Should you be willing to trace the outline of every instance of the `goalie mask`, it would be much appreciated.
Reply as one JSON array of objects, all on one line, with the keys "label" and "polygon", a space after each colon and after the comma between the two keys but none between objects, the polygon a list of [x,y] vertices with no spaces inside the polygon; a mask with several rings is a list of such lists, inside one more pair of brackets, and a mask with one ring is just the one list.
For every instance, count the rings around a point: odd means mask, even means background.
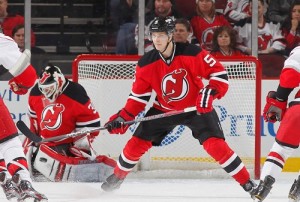
[{"label": "goalie mask", "polygon": [[64,76],[61,71],[57,66],[50,65],[46,67],[45,68],[44,70],[39,77],[38,86],[40,91],[50,102],[54,102],[57,98],[62,92],[63,91],[63,87],[66,81]]}]

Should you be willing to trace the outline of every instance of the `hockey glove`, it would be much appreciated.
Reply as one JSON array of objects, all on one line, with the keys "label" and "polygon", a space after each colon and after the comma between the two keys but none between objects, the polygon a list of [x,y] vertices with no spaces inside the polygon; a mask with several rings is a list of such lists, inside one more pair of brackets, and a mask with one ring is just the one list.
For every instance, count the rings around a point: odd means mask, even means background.
[{"label": "hockey glove", "polygon": [[10,89],[15,93],[21,95],[26,94],[30,88],[34,85],[37,77],[36,76],[36,72],[34,68],[30,65],[21,73],[21,74],[13,78],[9,81]]},{"label": "hockey glove", "polygon": [[216,94],[216,90],[213,89],[208,86],[204,87],[206,88],[201,89],[196,101],[196,106],[198,113],[202,114],[210,112],[214,109],[213,108],[212,104]]},{"label": "hockey glove", "polygon": [[263,116],[265,121],[268,122],[274,123],[277,121],[281,121],[283,117],[287,107],[287,101],[280,101],[277,99],[276,98],[276,92],[274,91],[270,91],[267,96],[266,99],[266,104],[263,111]]},{"label": "hockey glove", "polygon": [[126,132],[130,125],[127,125],[123,123],[126,121],[130,121],[134,119],[135,118],[132,114],[128,113],[125,109],[123,109],[118,112],[118,113],[111,116],[109,120],[105,125],[110,134],[123,134]]}]

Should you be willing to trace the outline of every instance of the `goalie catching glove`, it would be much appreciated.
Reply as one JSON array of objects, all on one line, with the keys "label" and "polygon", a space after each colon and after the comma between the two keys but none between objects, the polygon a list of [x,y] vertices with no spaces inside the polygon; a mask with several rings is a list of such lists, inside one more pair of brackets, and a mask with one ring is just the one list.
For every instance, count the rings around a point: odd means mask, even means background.
[{"label": "goalie catching glove", "polygon": [[129,121],[134,120],[135,117],[131,114],[128,112],[123,108],[123,109],[118,112],[118,113],[111,116],[109,120],[105,125],[110,134],[123,134],[126,132],[130,125],[126,124],[124,124],[125,121]]},{"label": "goalie catching glove", "polygon": [[213,106],[212,105],[213,101],[216,97],[217,91],[209,86],[204,87],[206,88],[201,89],[196,101],[196,106],[198,113],[202,114],[210,112],[213,110]]},{"label": "goalie catching glove", "polygon": [[263,111],[263,116],[265,121],[268,122],[274,123],[277,121],[281,121],[283,117],[287,107],[287,101],[281,101],[276,98],[276,92],[274,91],[270,91],[267,96],[266,99],[266,104]]}]

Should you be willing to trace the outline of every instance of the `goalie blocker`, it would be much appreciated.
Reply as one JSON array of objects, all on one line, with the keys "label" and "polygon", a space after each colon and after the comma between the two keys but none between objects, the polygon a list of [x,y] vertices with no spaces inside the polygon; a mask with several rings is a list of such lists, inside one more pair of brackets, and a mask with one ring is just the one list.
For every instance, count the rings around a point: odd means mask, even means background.
[{"label": "goalie blocker", "polygon": [[[103,182],[107,177],[113,173],[113,169],[117,163],[112,159],[103,155],[96,156],[95,160],[89,160],[88,158],[80,157],[69,157],[58,153],[46,145],[42,144],[37,148],[36,155],[33,159],[33,168],[42,174],[51,181],[60,182],[58,181],[81,182]],[[31,158],[32,151],[28,151],[26,157]],[[33,146],[30,146],[30,150],[34,150]],[[27,160],[31,163],[30,159]]]}]

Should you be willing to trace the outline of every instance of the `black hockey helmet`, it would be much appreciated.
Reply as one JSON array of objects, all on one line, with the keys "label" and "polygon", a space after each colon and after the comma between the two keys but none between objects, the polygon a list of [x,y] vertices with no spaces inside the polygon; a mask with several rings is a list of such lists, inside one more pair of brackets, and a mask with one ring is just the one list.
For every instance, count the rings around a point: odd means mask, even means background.
[{"label": "black hockey helmet", "polygon": [[66,81],[64,76],[61,71],[58,67],[51,64],[47,65],[42,72],[39,77],[38,84],[39,89],[43,94],[50,102],[54,102],[56,99],[62,92],[63,87]]},{"label": "black hockey helmet", "polygon": [[175,23],[172,17],[156,17],[152,22],[150,25],[149,29],[150,35],[154,32],[166,32],[168,35],[174,32],[175,27]]}]

